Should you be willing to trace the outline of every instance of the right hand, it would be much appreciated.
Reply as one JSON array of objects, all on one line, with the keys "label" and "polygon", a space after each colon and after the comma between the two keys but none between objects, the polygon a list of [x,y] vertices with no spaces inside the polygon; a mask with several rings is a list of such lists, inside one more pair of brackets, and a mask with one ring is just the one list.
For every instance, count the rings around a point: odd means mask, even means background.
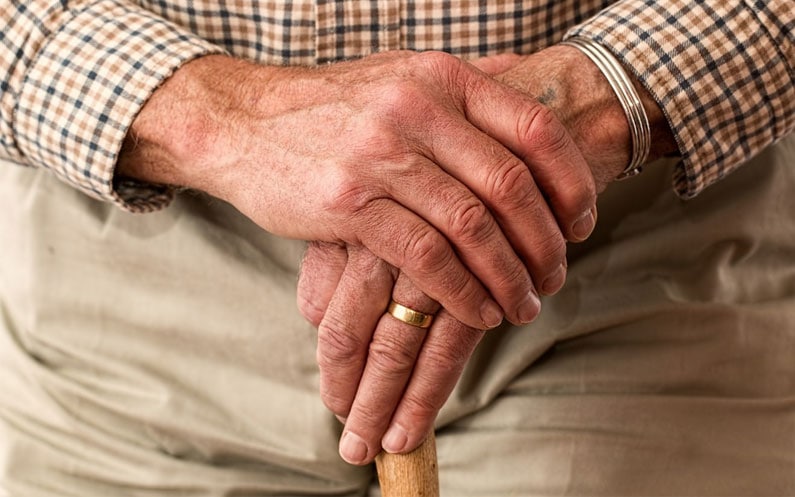
[{"label": "right hand", "polygon": [[530,322],[540,309],[535,286],[557,277],[565,266],[565,240],[587,237],[573,226],[595,206],[595,188],[589,168],[563,126],[545,106],[494,80],[465,62],[441,53],[393,52],[318,68],[267,67],[223,56],[205,56],[180,68],[151,98],[137,119],[120,162],[119,173],[145,180],[197,188],[228,201],[266,230],[281,236],[362,246],[395,267],[464,324],[480,329],[494,327],[504,315],[516,324]]}]

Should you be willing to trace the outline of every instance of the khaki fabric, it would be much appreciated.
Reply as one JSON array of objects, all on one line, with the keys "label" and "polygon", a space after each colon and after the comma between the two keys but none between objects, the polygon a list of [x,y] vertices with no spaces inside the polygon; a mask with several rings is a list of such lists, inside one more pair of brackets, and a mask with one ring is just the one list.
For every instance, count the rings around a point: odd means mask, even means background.
[{"label": "khaki fabric", "polygon": [[47,173],[3,165],[0,169],[3,238],[0,353],[0,415],[3,420],[2,483],[14,497],[61,495],[76,496],[176,495],[343,494],[367,484],[371,472],[346,465],[337,455],[338,423],[318,400],[314,331],[299,315],[295,302],[296,273],[303,247],[300,242],[277,240],[255,228],[226,204],[200,196],[183,195],[173,207],[150,215],[130,215],[60,184]]},{"label": "khaki fabric", "polygon": [[[43,171],[0,165],[0,494],[14,497],[364,495],[372,485],[373,469],[347,466],[337,455],[338,422],[322,406],[317,391],[314,330],[301,319],[295,304],[296,274],[304,244],[264,234],[228,205],[198,194],[183,193],[167,210],[145,215],[131,214],[81,195]],[[558,295],[544,299],[541,317],[529,327],[505,327],[488,333],[439,418],[437,435],[443,496],[601,495],[795,495],[795,183],[795,138],[789,137],[693,200],[683,202],[670,189],[672,164],[657,162],[639,177],[613,185],[600,199],[598,229],[587,243],[571,247],[569,282]]]}]

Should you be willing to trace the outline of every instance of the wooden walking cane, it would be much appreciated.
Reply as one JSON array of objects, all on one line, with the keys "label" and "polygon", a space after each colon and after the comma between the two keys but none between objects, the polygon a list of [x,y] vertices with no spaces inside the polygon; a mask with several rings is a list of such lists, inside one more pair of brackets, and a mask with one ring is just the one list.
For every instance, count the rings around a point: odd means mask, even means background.
[{"label": "wooden walking cane", "polygon": [[415,450],[406,454],[391,454],[383,452],[376,457],[376,466],[382,497],[439,497],[438,469],[435,438],[433,429],[423,443]]}]

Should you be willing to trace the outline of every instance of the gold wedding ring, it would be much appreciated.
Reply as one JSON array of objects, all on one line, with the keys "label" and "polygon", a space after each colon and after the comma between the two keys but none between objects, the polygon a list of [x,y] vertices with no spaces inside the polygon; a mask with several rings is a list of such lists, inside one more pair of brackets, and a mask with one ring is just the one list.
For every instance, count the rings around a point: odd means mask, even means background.
[{"label": "gold wedding ring", "polygon": [[389,314],[400,321],[415,327],[426,329],[430,327],[434,317],[433,315],[420,312],[402,305],[392,300],[389,305],[387,311]]}]

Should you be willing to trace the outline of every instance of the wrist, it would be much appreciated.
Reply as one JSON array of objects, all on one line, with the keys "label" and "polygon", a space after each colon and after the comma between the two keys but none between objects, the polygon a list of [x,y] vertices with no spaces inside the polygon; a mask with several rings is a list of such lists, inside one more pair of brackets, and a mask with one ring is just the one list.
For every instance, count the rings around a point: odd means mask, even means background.
[{"label": "wrist", "polygon": [[[574,140],[588,161],[599,191],[622,173],[631,160],[632,142],[628,119],[614,91],[598,67],[578,49],[570,46],[556,45],[529,56],[523,62],[501,76],[510,84],[533,95],[553,110],[568,129]],[[648,116],[652,134],[651,147],[647,162],[677,151],[676,144],[664,115],[654,100],[636,79],[630,76]]]},{"label": "wrist", "polygon": [[173,73],[150,97],[134,121],[125,139],[116,168],[116,176],[147,182],[201,190],[222,198],[234,168],[229,166],[237,162],[234,152],[240,148],[228,146],[234,142],[234,127],[242,123],[244,114],[253,112],[257,108],[247,96],[244,90],[256,86],[248,83],[253,79],[268,78],[270,68],[222,55],[209,55],[188,62]]}]

